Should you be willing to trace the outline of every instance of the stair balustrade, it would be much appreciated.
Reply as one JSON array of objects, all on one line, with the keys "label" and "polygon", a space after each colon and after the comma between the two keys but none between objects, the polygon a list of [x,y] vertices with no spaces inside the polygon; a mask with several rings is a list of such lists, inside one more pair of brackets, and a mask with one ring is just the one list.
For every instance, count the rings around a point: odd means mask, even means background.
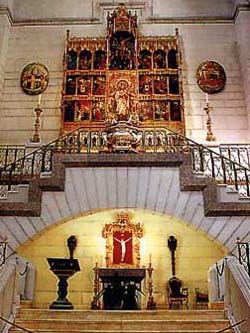
[{"label": "stair balustrade", "polygon": [[222,144],[219,146],[219,153],[224,156],[228,158],[233,161],[234,161],[247,168],[249,168],[250,164],[250,145],[246,144]]},{"label": "stair balustrade", "polygon": [[[17,298],[18,290],[18,285],[17,281],[18,277],[18,269],[15,260],[10,260],[7,264],[3,265],[0,269],[0,282],[1,280],[0,289],[0,316],[6,318],[10,321],[12,321],[15,315]],[[4,330],[6,322],[0,321],[0,333]]]},{"label": "stair balustrade", "polygon": [[13,327],[28,333],[34,333],[36,332],[27,329],[21,326],[16,324],[13,322],[12,322],[9,320],[1,316],[0,315],[0,319],[6,324],[10,327]]},{"label": "stair balustrade", "polygon": [[[139,137],[139,147],[137,152],[144,154],[175,153],[189,154],[195,176],[200,176],[213,178],[217,183],[226,185],[229,192],[238,192],[239,198],[250,198],[249,180],[250,172],[248,165],[248,155],[242,157],[243,151],[249,153],[249,148],[246,146],[238,146],[237,150],[228,146],[224,146],[216,150],[215,148],[209,148],[167,128],[157,128],[153,127],[141,128],[137,131],[137,137]],[[49,176],[52,171],[52,162],[53,154],[57,153],[66,154],[86,154],[107,153],[111,152],[109,137],[110,133],[108,129],[96,130],[92,128],[81,127],[47,144],[20,158],[14,158],[10,164],[2,163],[0,169],[0,199],[6,199],[8,191],[15,190],[19,184],[24,184],[29,182],[34,176]],[[18,150],[14,156],[19,156]]]},{"label": "stair balustrade", "polygon": [[32,303],[34,298],[35,274],[35,269],[33,265],[22,258],[16,255],[11,248],[12,252],[6,259],[5,264],[0,267],[0,332],[7,333],[9,329],[13,325],[13,322],[20,307],[20,300],[24,300],[28,301]]},{"label": "stair balustrade", "polygon": [[[228,316],[233,327],[238,328],[236,332],[250,332],[250,323],[248,319],[246,322],[246,318],[250,318],[250,278],[243,266],[239,262],[235,257],[231,256],[226,258],[225,263],[225,299],[224,297],[225,305],[225,309],[227,310]],[[237,326],[241,323],[241,330]]]},{"label": "stair balustrade", "polygon": [[250,243],[248,242],[240,241],[239,237],[238,239],[237,237],[237,242],[236,242],[238,253],[238,258],[239,262],[244,268],[250,277]]},{"label": "stair balustrade", "polygon": [[[226,327],[215,332],[217,333],[221,333],[231,330],[232,328],[236,328],[239,329],[239,326],[248,320],[244,318],[244,319],[241,320],[233,324],[229,325]],[[244,333],[243,331],[242,333]]]},{"label": "stair balustrade", "polygon": [[20,145],[7,145],[9,146],[0,145],[0,167],[1,169],[6,167],[8,165],[24,157],[26,154],[27,153],[26,146]]}]

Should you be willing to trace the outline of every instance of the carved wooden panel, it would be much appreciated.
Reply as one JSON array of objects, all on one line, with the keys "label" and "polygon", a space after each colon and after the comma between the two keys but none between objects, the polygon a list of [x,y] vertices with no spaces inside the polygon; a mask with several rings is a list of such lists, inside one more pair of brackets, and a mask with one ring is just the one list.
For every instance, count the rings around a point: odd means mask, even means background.
[{"label": "carved wooden panel", "polygon": [[124,117],[119,115],[118,119],[127,121],[125,102],[123,112],[117,105],[118,94],[130,96],[127,108],[136,111],[142,127],[152,126],[159,127],[167,127],[185,134],[182,80],[181,73],[182,66],[178,32],[171,36],[152,37],[138,36],[137,15],[131,13],[124,5],[120,5],[112,14],[108,14],[107,23],[106,37],[92,38],[70,37],[68,33],[65,46],[64,77],[64,83],[62,97],[62,132],[67,132],[83,126],[99,129],[105,128],[105,122],[111,111],[116,114],[124,113]]}]

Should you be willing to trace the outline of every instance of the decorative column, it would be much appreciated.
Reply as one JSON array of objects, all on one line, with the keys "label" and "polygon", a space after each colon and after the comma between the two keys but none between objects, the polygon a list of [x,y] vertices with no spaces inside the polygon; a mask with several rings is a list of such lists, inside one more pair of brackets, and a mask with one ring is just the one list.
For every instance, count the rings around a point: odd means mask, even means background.
[{"label": "decorative column", "polygon": [[[239,77],[240,81],[239,84],[243,86],[244,96],[244,100],[247,114],[248,118],[248,130],[250,125],[250,96],[249,92],[250,72],[250,56],[249,58],[250,50],[250,41],[249,37],[250,31],[250,12],[249,7],[250,9],[250,3],[246,1],[236,1],[238,2],[236,10],[237,16],[235,20],[236,44],[237,49],[236,51],[237,57],[236,62],[241,64],[240,65],[241,76]],[[249,129],[248,132],[248,138],[245,138],[249,140]],[[245,2],[245,5],[241,4]]]},{"label": "decorative column", "polygon": [[153,292],[153,283],[152,274],[154,269],[153,269],[151,261],[151,254],[150,256],[150,260],[149,265],[147,269],[148,275],[148,291],[149,295],[148,297],[147,308],[148,310],[152,310],[156,309],[156,302],[154,301]]},{"label": "decorative column", "polygon": [[[9,10],[5,10],[4,11],[4,7],[0,9],[3,9],[0,13],[0,20],[1,24],[0,35],[0,48],[1,52],[0,53],[0,98],[1,98],[3,90],[4,85],[4,81],[6,74],[6,70],[7,66],[6,65],[8,58],[8,47],[9,41],[11,34],[11,21],[9,17]],[[7,0],[6,3],[8,3]]]}]

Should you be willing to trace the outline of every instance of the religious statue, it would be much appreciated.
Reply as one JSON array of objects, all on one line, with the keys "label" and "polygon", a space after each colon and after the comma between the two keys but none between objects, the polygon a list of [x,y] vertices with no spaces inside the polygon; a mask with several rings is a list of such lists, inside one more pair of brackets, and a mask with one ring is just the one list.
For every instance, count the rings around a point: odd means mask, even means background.
[{"label": "religious statue", "polygon": [[135,96],[129,88],[129,84],[127,80],[122,79],[117,82],[117,89],[113,94],[111,97],[111,104],[110,102],[111,109],[115,111],[116,116],[117,120],[123,120],[125,121],[129,119],[130,112],[133,111],[134,107],[134,102]]},{"label": "religious statue", "polygon": [[91,84],[89,77],[80,77],[78,80],[78,94],[81,95],[87,95],[89,93],[90,89],[90,82]]},{"label": "religious statue", "polygon": [[[128,257],[127,252],[129,252],[129,250],[132,245],[132,237],[129,237],[125,239],[124,238],[125,235],[122,232],[120,235],[119,233],[119,238],[115,237],[113,238],[115,242],[114,243],[114,255],[116,252],[115,250],[117,246],[118,258],[117,262],[118,261],[120,261],[120,263],[125,263],[125,257]],[[130,249],[131,255],[131,260],[128,258],[127,261],[133,261],[132,260],[132,252]],[[127,245],[127,242],[128,243],[130,244]],[[115,243],[117,242],[118,244]],[[131,262],[126,262],[129,263]],[[127,248],[128,245],[128,249]]]}]

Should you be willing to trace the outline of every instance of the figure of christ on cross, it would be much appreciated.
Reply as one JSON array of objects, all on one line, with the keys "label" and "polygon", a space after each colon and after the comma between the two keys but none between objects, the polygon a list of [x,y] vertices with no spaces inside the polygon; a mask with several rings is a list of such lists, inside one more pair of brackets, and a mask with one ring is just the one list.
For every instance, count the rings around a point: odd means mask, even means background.
[{"label": "figure of christ on cross", "polygon": [[124,232],[116,231],[113,235],[113,264],[133,264],[132,245],[132,232],[128,232],[128,231]]}]

